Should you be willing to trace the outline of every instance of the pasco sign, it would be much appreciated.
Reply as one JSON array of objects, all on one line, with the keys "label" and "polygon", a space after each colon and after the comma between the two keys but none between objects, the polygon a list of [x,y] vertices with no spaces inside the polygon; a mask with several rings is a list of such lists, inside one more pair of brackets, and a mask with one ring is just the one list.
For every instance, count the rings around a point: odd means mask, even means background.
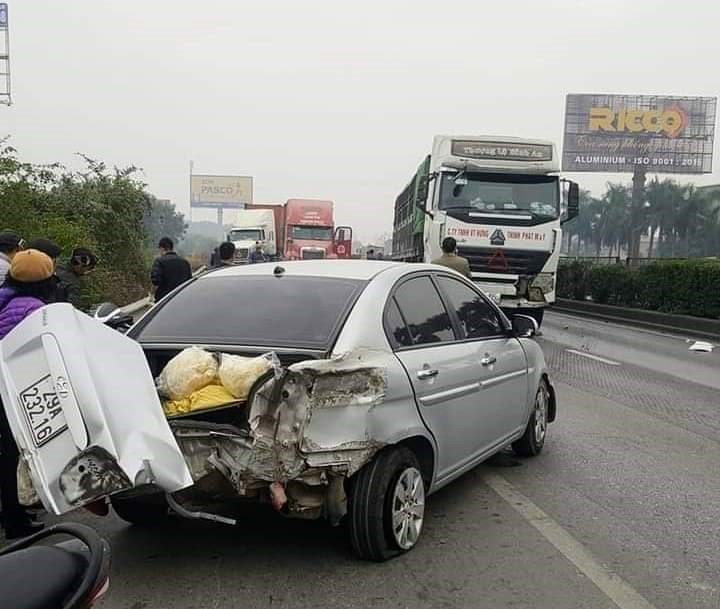
[{"label": "pasco sign", "polygon": [[247,204],[252,203],[253,187],[252,177],[242,176],[191,175],[191,207],[224,208],[243,208]]},{"label": "pasco sign", "polygon": [[688,97],[588,94],[571,94],[567,95],[562,167],[564,171],[617,172],[633,172],[639,170],[668,173],[712,173],[713,138],[716,117],[717,97]]}]

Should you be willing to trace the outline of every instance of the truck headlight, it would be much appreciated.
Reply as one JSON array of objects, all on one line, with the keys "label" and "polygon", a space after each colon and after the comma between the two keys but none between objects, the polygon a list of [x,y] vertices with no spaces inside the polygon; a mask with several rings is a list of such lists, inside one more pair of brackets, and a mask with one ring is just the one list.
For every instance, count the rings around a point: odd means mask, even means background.
[{"label": "truck headlight", "polygon": [[531,283],[531,288],[538,288],[545,294],[552,292],[554,288],[555,278],[553,274],[549,273],[539,273]]}]

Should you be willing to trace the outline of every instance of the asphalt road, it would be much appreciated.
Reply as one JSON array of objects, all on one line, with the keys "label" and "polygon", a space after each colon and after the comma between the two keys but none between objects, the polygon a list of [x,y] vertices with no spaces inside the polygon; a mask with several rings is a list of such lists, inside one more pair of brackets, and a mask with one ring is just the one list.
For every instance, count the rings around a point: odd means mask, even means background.
[{"label": "asphalt road", "polygon": [[114,517],[75,516],[98,527],[112,542],[114,557],[110,594],[101,606],[105,609],[194,608],[229,609],[265,607],[304,608],[374,607],[587,609],[719,609],[720,600],[720,353],[691,353],[684,338],[634,330],[606,323],[548,314],[541,340],[559,393],[560,409],[542,456],[529,461],[502,454],[431,497],[422,541],[413,552],[383,565],[358,562],[350,554],[341,530],[317,523],[284,520],[264,510],[248,512],[237,528],[174,519],[157,529],[130,528]]}]

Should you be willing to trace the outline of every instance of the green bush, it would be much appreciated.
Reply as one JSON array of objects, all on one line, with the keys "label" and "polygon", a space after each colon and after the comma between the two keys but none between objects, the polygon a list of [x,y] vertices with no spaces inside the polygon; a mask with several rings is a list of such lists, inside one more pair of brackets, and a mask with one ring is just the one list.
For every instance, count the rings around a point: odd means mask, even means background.
[{"label": "green bush", "polygon": [[591,266],[588,262],[574,260],[567,263],[563,263],[558,270],[556,286],[557,295],[562,298],[566,298],[580,300],[585,300],[590,293],[589,287]]},{"label": "green bush", "polygon": [[616,264],[605,266],[598,266],[591,269],[590,276],[590,295],[594,301],[603,304],[610,304],[626,306],[635,306],[637,299],[637,288],[635,274],[624,265]]},{"label": "green bush", "polygon": [[632,268],[624,265],[598,266],[589,266],[576,262],[562,265],[558,270],[558,296],[583,300],[589,294],[594,302],[709,318],[720,318],[720,260],[689,259],[678,261],[657,262]]}]

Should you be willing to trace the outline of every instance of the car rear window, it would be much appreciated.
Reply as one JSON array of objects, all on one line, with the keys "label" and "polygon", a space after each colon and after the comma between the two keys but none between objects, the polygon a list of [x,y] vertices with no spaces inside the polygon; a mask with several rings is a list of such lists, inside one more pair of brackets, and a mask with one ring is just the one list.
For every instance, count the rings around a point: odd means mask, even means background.
[{"label": "car rear window", "polygon": [[365,284],[361,281],[337,278],[303,277],[210,276],[193,282],[173,296],[140,328],[135,338],[141,342],[166,342],[227,344],[285,347],[324,348],[328,346]]}]

